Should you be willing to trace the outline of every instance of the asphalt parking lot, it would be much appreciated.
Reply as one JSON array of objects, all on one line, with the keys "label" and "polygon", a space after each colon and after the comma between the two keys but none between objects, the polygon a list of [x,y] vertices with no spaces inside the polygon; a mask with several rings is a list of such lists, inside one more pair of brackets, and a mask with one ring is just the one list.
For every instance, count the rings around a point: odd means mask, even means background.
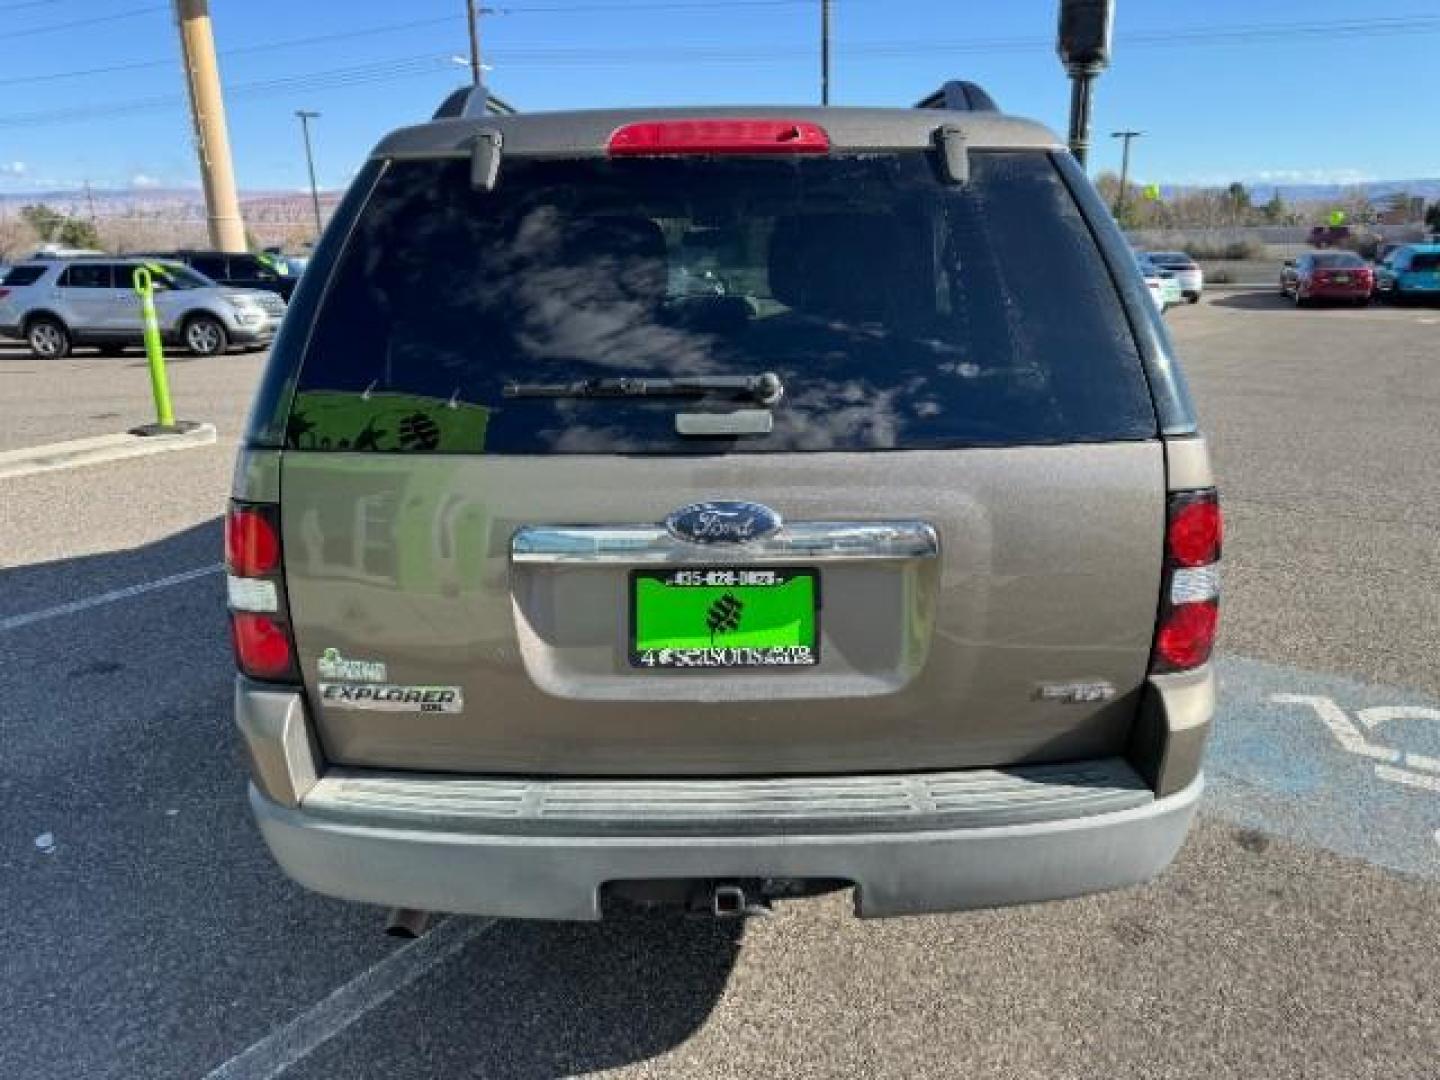
[{"label": "asphalt parking lot", "polygon": [[[719,923],[640,915],[580,926],[450,919],[412,945],[381,936],[381,912],[305,894],[276,871],[247,816],[242,753],[231,728],[219,532],[235,439],[262,357],[250,355],[175,364],[176,412],[218,424],[216,446],[0,482],[0,897],[9,930],[0,977],[0,1078],[572,1076],[1429,1077],[1440,1071],[1440,569],[1440,309],[1296,310],[1269,295],[1236,292],[1170,314],[1213,447],[1228,516],[1222,706],[1202,820],[1174,867],[1152,886],[1035,908],[871,922],[853,920],[843,896],[783,904],[772,919]],[[0,348],[0,449],[111,431],[147,419],[148,387],[138,354],[44,364]]]}]

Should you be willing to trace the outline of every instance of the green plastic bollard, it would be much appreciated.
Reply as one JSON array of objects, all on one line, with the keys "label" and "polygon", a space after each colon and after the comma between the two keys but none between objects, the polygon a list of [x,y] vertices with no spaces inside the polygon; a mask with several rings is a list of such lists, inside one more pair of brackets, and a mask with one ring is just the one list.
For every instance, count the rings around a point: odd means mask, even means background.
[{"label": "green plastic bollard", "polygon": [[154,303],[154,286],[152,272],[146,267],[137,267],[134,272],[134,288],[140,299],[143,322],[143,334],[157,416],[157,423],[160,428],[173,430],[176,426],[170,395],[158,317]]}]

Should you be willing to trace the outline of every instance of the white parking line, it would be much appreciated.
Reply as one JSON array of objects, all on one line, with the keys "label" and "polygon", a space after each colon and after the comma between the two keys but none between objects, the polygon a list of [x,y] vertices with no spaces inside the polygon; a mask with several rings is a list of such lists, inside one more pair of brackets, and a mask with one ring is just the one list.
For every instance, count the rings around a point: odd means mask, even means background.
[{"label": "white parking line", "polygon": [[187,582],[224,571],[224,564],[215,564],[168,576],[163,578],[111,591],[46,609],[0,619],[0,633],[10,631],[41,622],[81,612],[89,609]]},{"label": "white parking line", "polygon": [[429,933],[395,951],[303,1013],[207,1074],[204,1080],[271,1080],[400,991],[458,952],[493,926],[495,920],[471,920],[451,917],[436,925]]}]

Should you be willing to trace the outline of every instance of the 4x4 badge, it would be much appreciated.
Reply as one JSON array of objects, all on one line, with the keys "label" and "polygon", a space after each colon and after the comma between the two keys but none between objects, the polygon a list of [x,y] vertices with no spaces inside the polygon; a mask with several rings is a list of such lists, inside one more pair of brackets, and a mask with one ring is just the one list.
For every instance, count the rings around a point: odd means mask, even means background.
[{"label": "4x4 badge", "polygon": [[667,531],[677,539],[696,544],[743,544],[766,538],[779,531],[782,526],[780,514],[762,504],[740,501],[714,501],[692,504],[681,508],[668,515],[664,522]]},{"label": "4x4 badge", "polygon": [[342,680],[356,682],[386,682],[388,675],[386,665],[378,661],[349,659],[342,656],[338,649],[332,647],[325,650],[317,660],[317,670],[321,680]]}]

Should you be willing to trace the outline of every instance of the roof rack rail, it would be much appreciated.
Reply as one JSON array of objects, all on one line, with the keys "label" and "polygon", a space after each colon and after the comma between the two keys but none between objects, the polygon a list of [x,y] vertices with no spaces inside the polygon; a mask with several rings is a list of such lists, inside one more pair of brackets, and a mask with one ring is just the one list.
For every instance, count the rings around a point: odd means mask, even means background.
[{"label": "roof rack rail", "polygon": [[460,87],[448,95],[434,113],[432,119],[438,120],[443,119],[500,115],[504,116],[517,114],[517,109],[492,93],[484,85]]},{"label": "roof rack rail", "polygon": [[999,112],[998,106],[988,93],[976,83],[956,80],[946,82],[936,91],[916,104],[916,108],[953,110],[977,112]]}]

